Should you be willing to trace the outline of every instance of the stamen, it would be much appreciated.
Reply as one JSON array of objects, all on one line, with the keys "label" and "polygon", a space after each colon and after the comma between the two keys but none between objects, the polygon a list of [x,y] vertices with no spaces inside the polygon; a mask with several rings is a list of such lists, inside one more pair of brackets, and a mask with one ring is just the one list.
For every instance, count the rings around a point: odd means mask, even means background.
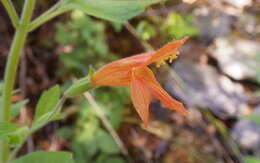
[{"label": "stamen", "polygon": [[167,55],[158,59],[156,65],[156,67],[160,67],[160,65],[165,63],[165,61],[169,60],[169,63],[172,63],[174,59],[175,60],[177,58],[180,53],[178,52],[180,51],[174,51],[176,52]]},{"label": "stamen", "polygon": [[159,59],[156,63],[156,67],[158,68],[162,65],[160,64],[165,64],[165,60],[162,58],[163,59]]}]

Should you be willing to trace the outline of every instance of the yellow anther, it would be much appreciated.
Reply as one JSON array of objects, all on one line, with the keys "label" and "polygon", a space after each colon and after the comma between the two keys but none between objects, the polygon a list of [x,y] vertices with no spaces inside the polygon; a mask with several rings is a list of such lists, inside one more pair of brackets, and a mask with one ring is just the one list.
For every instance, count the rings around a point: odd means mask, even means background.
[{"label": "yellow anther", "polygon": [[165,62],[163,58],[159,59],[156,63],[156,67],[159,68],[161,65],[162,64],[166,63]]},{"label": "yellow anther", "polygon": [[156,65],[156,67],[160,67],[161,64],[165,63],[166,60],[169,60],[169,63],[173,63],[171,62],[176,59],[178,57],[179,53],[179,51],[174,51],[176,52],[167,55],[158,59]]}]

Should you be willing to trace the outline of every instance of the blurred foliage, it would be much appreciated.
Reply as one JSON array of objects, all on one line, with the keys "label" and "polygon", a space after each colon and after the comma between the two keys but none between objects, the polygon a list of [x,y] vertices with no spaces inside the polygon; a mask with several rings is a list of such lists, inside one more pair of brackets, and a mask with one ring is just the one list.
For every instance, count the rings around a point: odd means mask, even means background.
[{"label": "blurred foliage", "polygon": [[99,67],[104,64],[116,57],[109,52],[108,47],[105,40],[105,26],[103,22],[93,20],[88,16],[82,12],[78,11],[71,12],[71,19],[64,23],[57,23],[56,26],[57,31],[55,35],[55,39],[59,44],[63,45],[62,50],[63,51],[60,55],[60,58],[64,65],[64,68],[60,70],[61,75],[68,74],[72,74],[77,77],[81,77],[87,74],[87,69],[88,65],[92,65],[95,67]]},{"label": "blurred foliage", "polygon": [[154,26],[150,23],[144,20],[142,20],[137,26],[136,30],[138,34],[141,38],[141,39],[146,40],[148,40],[156,35],[156,30]]},{"label": "blurred foliage", "polygon": [[250,156],[246,156],[244,157],[245,163],[260,163],[260,159],[255,157]]},{"label": "blurred foliage", "polygon": [[204,115],[209,123],[213,125],[217,130],[218,132],[227,143],[228,141],[229,146],[232,148],[233,152],[234,152],[238,155],[240,155],[240,151],[238,145],[230,138],[230,134],[229,130],[225,124],[224,123],[224,122],[214,117],[212,113],[208,111],[204,110],[202,110],[204,114]]},{"label": "blurred foliage", "polygon": [[205,116],[210,123],[211,124],[214,126],[215,126],[215,127],[223,137],[227,139],[229,135],[228,129],[223,122],[213,116],[209,111],[203,110],[201,111],[203,111]]},{"label": "blurred foliage", "polygon": [[[92,162],[100,163],[105,160],[112,160],[110,161],[117,160],[117,162],[123,162],[123,160],[117,155],[121,154],[117,145],[110,134],[106,130],[102,128],[102,123],[96,115],[95,111],[85,99],[81,99],[76,102],[75,106],[79,111],[76,123],[70,127],[65,127],[60,130],[60,135],[71,143],[72,150],[74,153],[75,158],[77,163]],[[99,104],[108,118],[113,127],[117,129],[122,121],[123,109],[125,105],[129,100],[129,94],[126,89],[108,88],[98,89],[95,93],[95,99],[99,99]]]},{"label": "blurred foliage", "polygon": [[38,152],[33,152],[21,157],[14,161],[14,163],[29,163],[27,162],[34,163],[68,163],[74,163],[73,157],[71,153],[67,152],[52,152],[36,151]]},{"label": "blurred foliage", "polygon": [[246,119],[259,125],[260,125],[260,114],[252,113],[249,115],[243,116],[242,118]]},{"label": "blurred foliage", "polygon": [[116,32],[121,32],[123,28],[123,24],[122,23],[112,22],[111,23],[111,24],[113,28],[115,31]]},{"label": "blurred foliage", "polygon": [[192,24],[192,15],[184,16],[181,15],[181,14],[173,12],[174,13],[169,14],[166,20],[163,21],[161,26],[161,30],[164,31],[168,38],[169,37],[170,39],[174,38],[177,39],[181,39],[185,36],[188,36],[193,37],[197,35],[198,35],[198,30]]},{"label": "blurred foliage", "polygon": [[[57,23],[56,27],[57,31],[55,35],[55,40],[62,45],[63,52],[60,56],[63,66],[60,72],[61,77],[70,74],[74,77],[81,77],[87,74],[88,68],[87,70],[88,65],[92,65],[93,67],[98,68],[111,61],[116,59],[116,56],[110,52],[105,40],[105,25],[103,22],[94,20],[80,11],[75,11],[71,13],[71,18],[67,22],[61,23]],[[73,105],[69,108],[74,108],[79,111],[77,119],[73,126],[65,127],[60,130],[60,136],[69,141],[77,163],[94,162],[99,163],[103,162],[120,163],[125,162],[119,156],[120,150],[110,134],[103,128],[101,122],[95,113],[95,111],[85,99],[81,98],[73,101]],[[128,89],[108,87],[104,87],[95,90],[94,96],[98,101],[98,103],[101,107],[112,125],[115,129],[119,128],[121,122],[125,104],[130,103],[130,101]]]},{"label": "blurred foliage", "polygon": [[[161,37],[160,39],[165,40],[179,39],[181,39],[185,36],[194,37],[198,35],[198,30],[192,23],[192,19],[193,19],[192,15],[184,16],[178,13],[174,12],[170,14],[169,14],[166,19],[163,17],[158,17],[149,21],[145,20],[140,21],[137,25],[136,27],[136,31],[138,35],[141,39],[146,41],[152,38],[154,38],[158,36]],[[161,35],[159,36],[159,30]]]}]

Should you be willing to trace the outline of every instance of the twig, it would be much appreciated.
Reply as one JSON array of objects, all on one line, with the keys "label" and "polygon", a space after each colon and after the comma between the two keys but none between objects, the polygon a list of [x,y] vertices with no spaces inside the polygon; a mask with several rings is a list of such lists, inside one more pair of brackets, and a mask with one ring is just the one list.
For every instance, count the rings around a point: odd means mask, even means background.
[{"label": "twig", "polygon": [[123,25],[125,26],[125,27],[133,36],[137,37],[136,38],[144,48],[145,50],[149,52],[150,51],[154,51],[154,48],[147,42],[139,38],[139,37],[135,29],[131,24],[127,23]]},{"label": "twig", "polygon": [[101,120],[105,127],[111,135],[120,149],[122,153],[125,157],[129,158],[129,154],[127,150],[119,136],[114,129],[104,113],[93,97],[89,92],[85,92],[87,93],[84,93],[85,98],[88,100],[90,104],[93,108],[97,114],[97,115]]}]

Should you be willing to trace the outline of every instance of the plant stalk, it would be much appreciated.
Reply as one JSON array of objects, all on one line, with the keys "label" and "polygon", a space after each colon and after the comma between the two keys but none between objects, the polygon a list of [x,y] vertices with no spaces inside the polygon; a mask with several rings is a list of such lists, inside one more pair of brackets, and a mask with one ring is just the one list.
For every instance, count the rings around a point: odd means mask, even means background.
[{"label": "plant stalk", "polygon": [[31,23],[29,27],[29,30],[30,32],[34,30],[40,26],[53,18],[66,12],[70,10],[71,9],[67,8],[63,7],[65,8],[59,8],[55,10],[54,10],[51,8],[50,10],[46,11],[47,12],[43,14],[33,21]]},{"label": "plant stalk", "polygon": [[[35,4],[35,0],[25,0],[24,6],[21,19],[16,31],[15,34],[8,57],[6,66],[5,71],[4,79],[3,98],[0,117],[0,122],[8,122],[10,121],[10,117],[11,99],[17,70],[20,56],[22,50],[28,33],[28,26],[30,22],[32,14]],[[8,159],[10,151],[8,142],[4,141],[0,141],[0,161],[1,163],[5,163]]]},{"label": "plant stalk", "polygon": [[10,17],[12,24],[15,28],[17,28],[19,24],[19,19],[16,11],[14,7],[12,2],[9,0],[1,0],[1,1],[7,12],[9,17]]}]

